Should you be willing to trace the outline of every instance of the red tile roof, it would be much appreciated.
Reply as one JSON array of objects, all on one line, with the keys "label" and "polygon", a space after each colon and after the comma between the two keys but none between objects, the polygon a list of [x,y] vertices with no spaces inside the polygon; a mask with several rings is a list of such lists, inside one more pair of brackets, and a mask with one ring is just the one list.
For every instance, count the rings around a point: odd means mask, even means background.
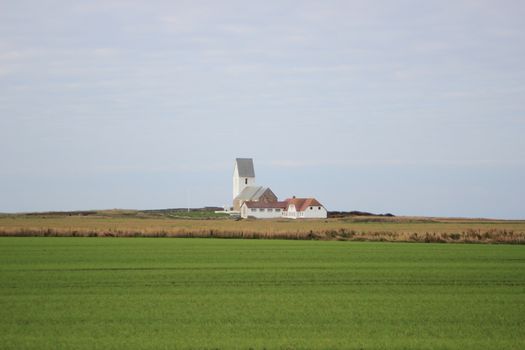
[{"label": "red tile roof", "polygon": [[313,206],[323,206],[321,203],[314,198],[291,198],[284,200],[287,204],[287,206],[291,204],[295,204],[296,211],[305,211],[308,207]]},{"label": "red tile roof", "polygon": [[283,209],[287,208],[287,203],[285,202],[273,202],[267,203],[259,201],[245,201],[243,205],[245,204],[248,208],[279,208]]}]

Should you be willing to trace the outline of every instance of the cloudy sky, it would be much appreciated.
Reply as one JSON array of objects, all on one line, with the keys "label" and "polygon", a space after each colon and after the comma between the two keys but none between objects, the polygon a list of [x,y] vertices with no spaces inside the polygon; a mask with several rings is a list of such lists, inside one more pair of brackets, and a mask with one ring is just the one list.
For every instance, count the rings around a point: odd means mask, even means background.
[{"label": "cloudy sky", "polygon": [[258,184],[269,185],[281,199],[292,195],[316,197],[331,210],[363,210],[408,215],[463,216],[510,218],[525,218],[525,2],[519,1],[206,1],[48,1],[0,0],[0,212],[112,208],[158,208],[228,204],[231,200],[231,179],[234,157],[254,157]]}]

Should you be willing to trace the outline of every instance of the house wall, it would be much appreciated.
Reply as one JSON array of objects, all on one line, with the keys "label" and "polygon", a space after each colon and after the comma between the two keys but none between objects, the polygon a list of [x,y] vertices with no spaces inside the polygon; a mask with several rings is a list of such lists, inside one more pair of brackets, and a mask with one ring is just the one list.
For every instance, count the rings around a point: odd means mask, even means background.
[{"label": "house wall", "polygon": [[326,218],[327,216],[327,210],[322,206],[311,206],[306,208],[303,212],[303,216],[300,217],[302,218]]},{"label": "house wall", "polygon": [[285,212],[283,212],[283,217],[286,218],[290,218],[295,219],[296,217],[297,212],[296,211],[295,205],[291,204],[291,206],[290,204]]},{"label": "house wall", "polygon": [[284,209],[279,209],[279,211],[278,212],[276,208],[271,209],[265,208],[246,208],[248,207],[244,204],[241,208],[241,217],[243,218],[247,218],[251,217],[263,219],[274,218],[280,218],[282,214],[283,210]]},{"label": "house wall", "polygon": [[296,211],[295,205],[291,204],[288,209],[283,215],[284,218],[296,219],[311,218],[327,218],[327,210],[322,206],[314,206],[308,207],[303,211]]}]

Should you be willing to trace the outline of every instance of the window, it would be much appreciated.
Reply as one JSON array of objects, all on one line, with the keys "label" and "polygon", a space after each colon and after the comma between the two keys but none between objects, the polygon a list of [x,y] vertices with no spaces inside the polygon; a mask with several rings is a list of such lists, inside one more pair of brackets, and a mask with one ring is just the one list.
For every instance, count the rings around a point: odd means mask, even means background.
[{"label": "window", "polygon": [[313,210],[313,207],[310,207],[310,210]]},{"label": "window", "polygon": [[318,210],[321,210],[321,207],[318,207]]},{"label": "window", "polygon": [[251,208],[250,210],[251,212],[255,212],[257,210],[255,208]]},{"label": "window", "polygon": [[276,212],[281,212],[281,209],[275,209]]},{"label": "window", "polygon": [[248,183],[248,179],[246,177],[245,182],[246,185]]},{"label": "window", "polygon": [[259,209],[260,212],[264,212],[264,209],[262,208]]}]

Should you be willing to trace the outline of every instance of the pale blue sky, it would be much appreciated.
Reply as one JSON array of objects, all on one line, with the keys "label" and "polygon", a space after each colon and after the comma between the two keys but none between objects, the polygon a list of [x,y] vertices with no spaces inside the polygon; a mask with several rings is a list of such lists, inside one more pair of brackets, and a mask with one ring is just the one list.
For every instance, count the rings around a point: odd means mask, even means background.
[{"label": "pale blue sky", "polygon": [[315,196],[330,210],[363,210],[411,215],[525,218],[525,1],[348,1],[6,1],[0,2],[0,212],[110,208],[161,208],[186,206],[188,192],[191,206],[222,205],[231,202],[231,177],[234,157],[254,157],[259,184],[270,186],[279,197]]}]

